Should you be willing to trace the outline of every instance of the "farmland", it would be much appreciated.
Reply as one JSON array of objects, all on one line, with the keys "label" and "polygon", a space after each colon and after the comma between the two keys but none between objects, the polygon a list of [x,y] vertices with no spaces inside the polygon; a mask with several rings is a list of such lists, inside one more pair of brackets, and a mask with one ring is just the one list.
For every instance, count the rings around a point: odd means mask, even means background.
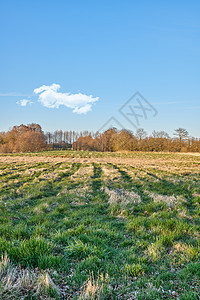
[{"label": "farmland", "polygon": [[199,237],[200,193],[200,154],[134,153],[105,153],[77,151],[52,151],[37,153],[0,155],[0,253],[2,257],[0,263],[0,299],[142,299],[199,299],[200,289]]}]

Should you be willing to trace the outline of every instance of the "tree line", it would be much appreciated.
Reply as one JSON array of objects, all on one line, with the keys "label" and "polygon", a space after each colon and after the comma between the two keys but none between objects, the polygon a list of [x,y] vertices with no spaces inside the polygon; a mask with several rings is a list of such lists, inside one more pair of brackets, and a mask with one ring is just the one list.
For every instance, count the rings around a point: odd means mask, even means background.
[{"label": "tree line", "polygon": [[122,130],[118,131],[116,128],[112,128],[107,130],[101,134],[97,133],[84,136],[80,136],[77,140],[73,145],[73,149],[78,150],[100,151],[104,152],[108,151],[112,152],[121,151],[153,151],[158,152],[162,151],[169,152],[200,152],[200,139],[192,137],[190,137],[188,131],[182,128],[175,129],[173,137],[170,137],[169,134],[163,131],[153,131],[151,135],[148,136],[145,130],[141,128],[137,129],[135,133],[127,130]]},{"label": "tree line", "polygon": [[32,124],[15,126],[9,131],[0,133],[0,153],[25,152],[32,152],[48,150],[65,149],[106,152],[127,151],[153,151],[158,152],[162,151],[167,152],[200,152],[200,139],[198,138],[191,137],[186,129],[182,128],[175,129],[173,137],[170,137],[169,134],[164,131],[153,131],[151,135],[147,135],[146,131],[141,128],[137,129],[135,133],[131,131],[123,129],[124,130],[118,130],[115,128],[111,128],[101,133],[97,132],[81,131],[80,132],[74,131],[67,131],[57,130],[53,132],[48,132],[44,133],[40,125],[34,123]]}]

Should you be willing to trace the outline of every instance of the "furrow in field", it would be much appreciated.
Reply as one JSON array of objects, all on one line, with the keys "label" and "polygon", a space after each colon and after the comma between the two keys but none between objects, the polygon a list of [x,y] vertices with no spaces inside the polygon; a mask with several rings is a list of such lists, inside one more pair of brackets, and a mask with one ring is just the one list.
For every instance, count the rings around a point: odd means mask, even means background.
[{"label": "furrow in field", "polygon": [[105,182],[106,183],[110,182],[112,181],[117,182],[121,180],[121,175],[117,169],[115,168],[113,164],[102,164],[101,166],[103,174],[104,175],[102,175]]},{"label": "furrow in field", "polygon": [[83,164],[85,163],[81,164],[80,168],[71,176],[71,179],[75,181],[78,180],[86,180],[92,176],[93,174],[93,165],[91,164]]}]

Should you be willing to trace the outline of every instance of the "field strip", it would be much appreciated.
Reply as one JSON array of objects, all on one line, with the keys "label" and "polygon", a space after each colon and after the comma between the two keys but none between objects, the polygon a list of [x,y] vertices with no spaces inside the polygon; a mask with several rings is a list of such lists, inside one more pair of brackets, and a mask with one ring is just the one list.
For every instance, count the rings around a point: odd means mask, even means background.
[{"label": "field strip", "polygon": [[77,179],[81,180],[85,179],[85,180],[89,178],[93,175],[93,168],[92,164],[87,165],[85,164],[81,164],[80,168],[71,176],[72,181],[73,180],[79,180]]},{"label": "field strip", "polygon": [[195,170],[198,172],[200,168],[198,160],[187,161],[187,159],[180,160],[180,156],[177,156],[177,159],[168,157],[167,159],[156,157],[156,159],[148,158],[141,158],[135,157],[131,158],[113,157],[88,158],[54,157],[48,157],[40,156],[42,157],[36,156],[31,157],[11,156],[7,156],[1,157],[0,155],[0,163],[12,164],[13,163],[23,163],[27,164],[40,163],[85,163],[83,164],[92,163],[101,163],[105,164],[107,163],[120,165],[120,164],[132,166],[137,167],[143,167],[147,168],[168,170],[173,171],[171,170],[178,171],[181,163],[182,170],[187,171]]},{"label": "field strip", "polygon": [[111,165],[107,164],[106,165],[102,165],[102,169],[104,180],[104,181],[113,180],[115,179],[118,180],[121,178],[121,175],[118,170],[117,171],[111,163]]}]

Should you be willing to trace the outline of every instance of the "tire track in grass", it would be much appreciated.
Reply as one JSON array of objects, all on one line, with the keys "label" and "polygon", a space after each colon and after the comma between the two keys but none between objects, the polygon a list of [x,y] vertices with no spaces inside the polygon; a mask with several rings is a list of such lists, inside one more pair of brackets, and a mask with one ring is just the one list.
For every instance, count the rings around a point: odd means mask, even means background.
[{"label": "tire track in grass", "polygon": [[[21,194],[13,194],[12,198],[8,199],[10,212],[10,217],[12,214],[13,223],[15,224],[19,223],[19,218],[15,219],[15,212],[17,209],[20,219],[27,220],[22,216],[29,215],[29,220],[30,224],[32,219],[33,221],[37,212],[37,207],[41,205],[44,202],[48,201],[51,197],[56,197],[61,190],[62,190],[64,185],[68,184],[70,175],[71,176],[80,168],[80,164],[75,164],[75,163],[71,165],[71,169],[65,173],[63,177],[58,181],[51,178],[41,180],[33,184],[32,179],[33,181],[35,177],[30,174],[28,176],[26,179],[27,184],[25,190],[22,186]],[[46,168],[44,171],[40,172],[40,176],[44,174],[48,174]],[[52,212],[47,209],[46,212],[47,214]],[[50,164],[49,168],[52,170],[52,166]],[[57,200],[55,198],[55,203]],[[23,180],[23,177],[20,179]],[[53,168],[54,170],[54,165]]]},{"label": "tire track in grass", "polygon": [[[151,200],[149,196],[145,193],[144,192],[143,184],[138,182],[138,180],[136,181],[129,175],[127,171],[125,171],[127,168],[127,166],[123,165],[124,166],[113,165],[114,168],[118,170],[121,175],[122,181],[122,182],[120,185],[120,186],[122,189],[131,190],[135,192],[141,197],[142,201],[143,202],[147,203]],[[123,166],[123,170],[122,168]]]},{"label": "tire track in grass", "polygon": [[93,163],[93,176],[91,177],[92,179],[92,188],[94,197],[97,196],[100,191],[102,186],[103,186],[103,182],[101,178],[101,177],[103,173],[100,165],[95,163]]},{"label": "tire track in grass", "polygon": [[51,179],[51,178],[44,181],[45,185],[41,186],[38,183],[39,193],[39,194],[36,193],[34,197],[31,197],[32,203],[33,211],[36,210],[37,212],[37,206],[44,202],[45,197],[47,199],[49,199],[51,197],[56,197],[55,200],[56,203],[58,199],[57,197],[62,190],[67,188],[65,187],[67,186],[68,187],[70,181],[70,177],[80,168],[81,164],[72,163],[71,168],[64,173],[63,171],[62,175],[59,180],[57,179]]},{"label": "tire track in grass", "polygon": [[55,179],[54,178],[50,178],[46,180],[47,183],[47,187],[44,189],[48,192],[50,193],[46,196],[56,196],[63,188],[64,184],[69,183],[70,179],[71,176],[76,172],[77,172],[81,165],[80,163],[73,163],[69,169],[65,172],[60,171],[59,176],[59,178]]},{"label": "tire track in grass", "polygon": [[[179,176],[180,179],[181,180],[175,183],[170,180],[169,173],[163,172],[161,177],[156,174],[153,174],[152,169],[151,172],[148,170],[141,169],[142,172],[146,174],[146,177],[140,177],[141,181],[143,181],[145,189],[151,193],[153,192],[154,193],[169,196],[184,197],[187,201],[188,202],[183,202],[183,207],[184,205],[187,209],[189,207],[190,211],[194,211],[195,207],[192,202],[193,196],[193,192],[191,188],[190,190],[190,186],[191,185],[186,182],[184,182],[184,178],[183,178]],[[170,175],[173,180],[174,175],[175,174],[170,174]],[[153,180],[149,180],[149,178],[151,179]]]},{"label": "tire track in grass", "polygon": [[[191,217],[195,208],[195,204],[194,206],[193,201],[192,190],[188,190],[188,185],[181,182],[176,184],[164,178],[161,178],[148,170],[141,169],[142,173],[146,174],[146,177],[137,175],[140,180],[137,179],[134,183],[134,177],[131,177],[124,169],[128,168],[127,166],[123,166],[123,170],[120,169],[120,167],[116,166],[121,174],[124,181],[128,178],[128,183],[126,187],[128,188],[132,188],[141,196],[143,204],[148,204],[152,207],[152,198],[151,194],[153,193],[164,195],[169,196],[182,197],[186,199],[186,202],[182,202],[183,207],[185,207]],[[156,211],[156,204],[154,204]],[[148,210],[148,206],[145,208]],[[159,210],[159,203],[158,208]]]}]

